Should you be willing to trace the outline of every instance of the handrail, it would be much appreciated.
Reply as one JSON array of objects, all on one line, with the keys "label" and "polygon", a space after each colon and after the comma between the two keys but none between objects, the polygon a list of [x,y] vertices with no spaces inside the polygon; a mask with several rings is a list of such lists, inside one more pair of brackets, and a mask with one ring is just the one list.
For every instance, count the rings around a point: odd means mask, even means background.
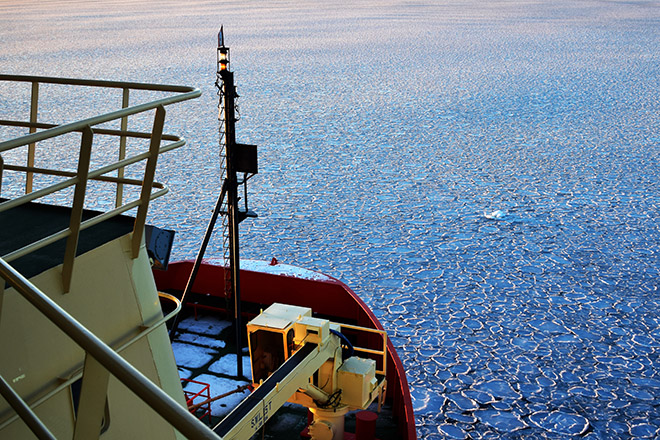
[{"label": "handrail", "polygon": [[0,394],[10,405],[17,413],[25,422],[28,427],[35,433],[40,440],[44,439],[57,440],[48,429],[19,395],[14,391],[6,380],[0,374]]},{"label": "handrail", "polygon": [[[137,207],[131,246],[133,258],[137,257],[142,238],[149,201],[164,194],[169,190],[154,180],[157,159],[160,154],[184,145],[185,141],[177,136],[163,133],[165,114],[165,106],[200,96],[201,92],[194,87],[127,82],[0,74],[0,81],[26,82],[32,84],[29,121],[0,120],[0,125],[29,128],[30,134],[0,142],[0,154],[21,147],[28,146],[28,156],[26,165],[4,163],[0,171],[0,188],[2,188],[3,171],[24,172],[26,177],[26,194],[0,203],[0,212],[19,206],[74,186],[74,198],[71,206],[72,212],[68,228],[1,257],[9,261],[37,250],[60,239],[67,238],[62,274],[64,293],[70,289],[74,258],[80,231],[97,223]],[[39,96],[39,84],[54,84],[122,89],[122,109],[60,125],[37,122],[37,111]],[[34,167],[36,143],[73,132],[82,132],[78,171]],[[87,221],[81,222],[87,184],[90,179],[116,183],[115,209]],[[90,158],[95,135],[120,137],[120,148],[118,160],[94,170],[89,169]],[[127,130],[127,117],[133,115],[155,109],[153,125],[150,133]],[[129,89],[175,93],[177,94],[128,107]],[[126,138],[150,139],[148,151],[125,158]],[[32,191],[32,177],[35,173],[69,178],[57,183]],[[141,179],[124,179],[124,168],[142,161],[147,161]],[[141,187],[139,198],[129,202],[123,202],[123,184]],[[122,129],[118,130],[95,126],[115,120],[120,120]],[[117,177],[105,175],[117,171]],[[166,145],[161,146],[161,141],[169,141]],[[161,188],[154,193],[152,188]]]},{"label": "handrail", "polygon": [[[68,238],[71,234],[70,229],[64,229],[29,245],[2,256],[5,261],[9,262],[35,251],[64,238]],[[80,230],[86,229],[130,210],[140,205],[141,200],[135,200],[120,207],[91,218],[80,223]],[[165,195],[169,190],[165,188],[152,194],[150,199],[154,199]]]},{"label": "handrail", "polygon": [[171,397],[152,382],[69,314],[0,257],[0,276],[6,280],[20,294],[83,349],[113,375],[175,428],[188,438],[218,440],[218,436],[209,428],[201,422],[185,408],[181,406]]},{"label": "handrail", "polygon": [[[100,128],[96,128],[94,133],[115,136],[125,136],[137,138],[150,138],[152,133],[134,131]],[[17,121],[0,119],[0,125],[16,127],[48,129],[53,128],[58,126],[58,124]],[[179,141],[179,137],[175,135],[163,134],[162,139],[164,140]],[[77,132],[82,130],[73,130]]]},{"label": "handrail", "polygon": [[347,324],[339,323],[340,328],[369,333],[373,333],[381,336],[383,343],[382,349],[373,349],[362,347],[358,347],[354,346],[353,349],[359,352],[377,355],[382,357],[382,370],[376,370],[376,373],[383,375],[386,375],[387,367],[387,333],[383,330],[375,329]]},{"label": "handrail", "polygon": [[[29,128],[30,134],[0,142],[0,188],[2,188],[3,171],[24,172],[26,177],[26,194],[0,204],[0,212],[19,206],[70,187],[74,189],[69,227],[19,249],[0,257],[0,283],[6,281],[86,352],[84,371],[101,368],[112,374],[184,436],[197,439],[218,439],[217,435],[173,399],[83,326],[6,262],[27,254],[57,240],[66,239],[65,255],[62,266],[63,291],[68,292],[71,281],[78,238],[80,231],[137,207],[131,246],[133,258],[137,257],[140,248],[149,201],[166,193],[169,189],[154,180],[158,155],[184,145],[185,141],[176,136],[163,133],[165,114],[165,106],[201,96],[199,89],[189,87],[125,82],[58,78],[0,74],[0,81],[18,81],[32,84],[29,122],[1,120],[0,125]],[[115,88],[122,89],[122,109],[61,125],[45,124],[37,121],[39,86],[43,84]],[[77,170],[38,168],[34,164],[36,143],[73,132],[81,132],[81,138]],[[93,170],[88,169],[94,140],[97,136],[118,136],[125,147],[125,138],[149,139],[148,151],[127,158],[121,150],[117,161]],[[116,207],[85,221],[82,218],[87,183],[91,180],[114,182],[118,187]],[[54,438],[23,399],[2,379],[0,383],[0,392],[33,432],[40,438]],[[128,131],[126,125],[128,116],[152,110],[156,110],[150,133]],[[128,107],[128,96],[131,89],[167,92],[177,94]],[[9,164],[3,161],[2,153],[24,146],[28,147],[27,165]],[[33,173],[65,177],[63,181],[32,191],[32,177]],[[123,175],[124,167],[146,160],[142,179],[126,179]],[[142,188],[136,200],[125,202],[119,200],[122,184],[131,184]],[[169,318],[171,313],[130,340],[129,345],[154,330]],[[118,119],[121,121],[121,131],[95,126]],[[117,177],[104,175],[117,170]],[[168,141],[167,145],[161,146],[161,141]]]},{"label": "handrail", "polygon": [[168,92],[185,93],[197,90],[196,88],[188,86],[172,85],[121,81],[68,78],[25,75],[20,75],[0,74],[0,81],[11,81],[47,83],[51,84],[72,85],[98,87],[121,88],[127,88],[139,90],[160,91]]},{"label": "handrail", "polygon": [[72,85],[80,85],[101,87],[127,88],[171,92],[176,92],[180,94],[129,107],[104,114],[57,126],[35,133],[16,138],[8,141],[0,142],[0,152],[7,151],[15,148],[44,140],[74,131],[81,131],[87,126],[93,126],[113,120],[154,109],[162,105],[163,106],[199,97],[202,93],[199,89],[191,87],[110,81],[71,79],[0,74],[0,81],[17,81]]},{"label": "handrail", "polygon": [[[145,337],[177,315],[182,308],[180,300],[174,296],[163,292],[158,292],[159,297],[167,299],[176,303],[175,309],[169,313],[141,331],[131,339],[118,347],[115,351],[120,354],[126,349]],[[61,391],[67,388],[82,377],[83,373],[83,366],[81,366],[72,373],[69,378],[61,383],[55,388],[44,395],[32,403],[32,409],[37,407]],[[16,414],[0,424],[0,431],[17,419],[20,415]],[[1,381],[3,376],[0,376]]]}]

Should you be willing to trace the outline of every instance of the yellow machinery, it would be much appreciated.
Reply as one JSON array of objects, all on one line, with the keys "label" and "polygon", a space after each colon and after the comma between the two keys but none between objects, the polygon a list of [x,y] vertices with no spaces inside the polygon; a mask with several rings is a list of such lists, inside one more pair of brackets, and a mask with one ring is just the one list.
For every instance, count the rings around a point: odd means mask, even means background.
[{"label": "yellow machinery", "polygon": [[[385,391],[385,361],[386,337],[383,331],[334,323],[327,320],[312,317],[312,309],[275,303],[247,324],[254,391],[213,430],[223,438],[238,439],[248,439],[287,401],[305,406],[315,415],[309,430],[312,439],[325,440],[343,440],[345,414],[351,410],[366,409],[378,398],[379,408]],[[353,350],[383,356],[383,370],[377,370],[377,363],[374,359],[351,356],[343,360],[342,345],[350,347],[350,343],[341,333],[342,328],[349,328],[353,331],[377,333],[383,337],[383,351],[349,347]]]}]

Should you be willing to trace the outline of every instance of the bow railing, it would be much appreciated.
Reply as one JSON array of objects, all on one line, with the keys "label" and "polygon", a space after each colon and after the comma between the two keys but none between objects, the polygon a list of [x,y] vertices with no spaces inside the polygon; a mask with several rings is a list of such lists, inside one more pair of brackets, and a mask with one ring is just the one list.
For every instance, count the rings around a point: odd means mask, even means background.
[{"label": "bow railing", "polygon": [[[26,129],[27,134],[0,142],[0,213],[46,197],[63,200],[73,191],[70,220],[67,228],[0,256],[0,308],[6,282],[78,344],[86,353],[84,367],[71,380],[77,379],[88,370],[112,375],[122,382],[187,438],[218,439],[214,433],[174,400],[48,297],[8,263],[62,239],[66,239],[66,249],[62,264],[64,293],[69,290],[80,231],[137,208],[133,227],[131,249],[133,258],[137,257],[141,246],[149,201],[167,193],[168,188],[154,180],[158,155],[184,145],[185,141],[177,136],[163,133],[166,106],[201,96],[199,89],[189,87],[123,82],[11,75],[0,75],[0,93],[7,86],[17,89],[22,82],[30,85],[29,120],[0,119],[0,127],[7,127],[5,132]],[[39,94],[45,85],[57,85],[121,90],[121,107],[113,111],[63,124],[46,123],[38,120]],[[41,145],[56,139],[69,142],[72,135],[80,138],[75,170],[52,166],[58,160],[44,160],[48,166],[36,166]],[[0,393],[39,439],[53,439],[53,435],[31,408],[12,388],[4,378],[0,377]],[[87,220],[81,221],[89,185],[92,181],[112,183],[116,186],[114,207]],[[118,155],[107,164],[91,167],[98,137],[118,138]],[[150,131],[128,131],[129,117],[146,112],[155,112]],[[130,91],[163,92],[168,96],[129,106]],[[127,139],[141,139],[148,147],[131,155],[127,154]],[[169,318],[171,314],[148,327],[128,344],[158,328]],[[138,177],[126,178],[124,171],[131,165],[143,166]],[[126,185],[135,187],[136,199],[124,201],[124,189]],[[17,190],[15,175],[22,176],[26,189]],[[38,188],[38,175],[47,176],[44,186]],[[119,121],[120,129],[108,128],[111,121]],[[49,143],[46,156],[58,154]],[[13,107],[11,113],[19,113]],[[22,155],[27,148],[27,157]]]},{"label": "bow railing", "polygon": [[[31,84],[29,120],[0,119],[0,126],[28,128],[29,133],[0,143],[0,197],[4,194],[3,182],[9,172],[23,173],[25,177],[25,194],[5,200],[0,199],[0,213],[47,196],[62,194],[69,188],[73,188],[73,199],[69,227],[0,257],[9,262],[62,239],[66,239],[62,276],[64,292],[69,291],[80,231],[133,209],[137,208],[132,237],[132,256],[136,259],[141,244],[150,200],[165,195],[169,189],[154,180],[156,167],[159,154],[185,145],[185,140],[177,136],[163,133],[167,105],[199,97],[202,92],[191,87],[125,82],[12,75],[0,75],[0,82],[10,82],[12,87],[18,87],[18,83]],[[122,105],[118,110],[60,125],[38,121],[39,94],[44,85],[58,85],[122,90]],[[69,135],[79,133],[80,141],[76,170],[39,167],[35,166],[39,143],[57,138],[69,140]],[[110,182],[116,185],[115,198],[115,207],[83,222],[82,215],[86,200],[87,187],[90,181]],[[90,169],[91,160],[95,145],[94,140],[100,136],[119,138],[117,159],[96,168]],[[155,110],[152,126],[149,132],[127,130],[129,116],[135,115]],[[170,95],[143,103],[129,106],[130,91],[164,92]],[[127,157],[127,139],[150,140],[147,150]],[[144,162],[143,174],[137,178],[126,178],[124,172],[126,167]],[[124,201],[124,185],[139,187],[139,196],[132,200]],[[35,188],[35,175],[53,176],[51,180],[58,180],[39,189]],[[8,162],[8,156],[15,158],[27,147],[27,156],[24,164]],[[120,129],[107,128],[112,121],[119,121]]]}]

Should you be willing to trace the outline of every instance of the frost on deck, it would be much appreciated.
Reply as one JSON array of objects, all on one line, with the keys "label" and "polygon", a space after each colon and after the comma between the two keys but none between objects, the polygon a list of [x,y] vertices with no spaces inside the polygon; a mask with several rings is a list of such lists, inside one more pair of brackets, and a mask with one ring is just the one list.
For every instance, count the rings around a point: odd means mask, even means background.
[{"label": "frost on deck", "polygon": [[[192,316],[183,319],[179,325],[180,332],[173,341],[172,346],[181,378],[210,384],[210,398],[214,397],[241,386],[248,384],[248,380],[236,380],[236,355],[233,347],[228,348],[225,340],[231,329],[231,323],[211,316],[199,315],[197,320]],[[246,390],[231,395],[211,403],[211,411],[214,422],[225,416],[248,395],[250,391]],[[246,375],[250,376],[250,360],[246,350],[243,359],[243,370]],[[184,383],[184,390],[197,392],[202,386],[195,383]]]}]

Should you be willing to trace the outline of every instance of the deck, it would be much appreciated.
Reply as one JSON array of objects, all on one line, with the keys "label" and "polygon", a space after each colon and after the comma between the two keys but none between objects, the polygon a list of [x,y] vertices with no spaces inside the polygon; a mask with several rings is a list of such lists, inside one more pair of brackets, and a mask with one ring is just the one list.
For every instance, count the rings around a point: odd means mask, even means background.
[{"label": "deck", "polygon": [[[0,212],[0,255],[5,255],[69,227],[71,208],[33,202]],[[77,256],[133,231],[134,219],[127,216],[117,216],[81,231],[78,243]],[[26,277],[30,278],[62,263],[65,251],[66,239],[62,239],[43,248],[12,261],[11,265]],[[83,221],[101,213],[96,211],[87,210],[83,212]],[[6,200],[0,198],[0,203]]]}]

